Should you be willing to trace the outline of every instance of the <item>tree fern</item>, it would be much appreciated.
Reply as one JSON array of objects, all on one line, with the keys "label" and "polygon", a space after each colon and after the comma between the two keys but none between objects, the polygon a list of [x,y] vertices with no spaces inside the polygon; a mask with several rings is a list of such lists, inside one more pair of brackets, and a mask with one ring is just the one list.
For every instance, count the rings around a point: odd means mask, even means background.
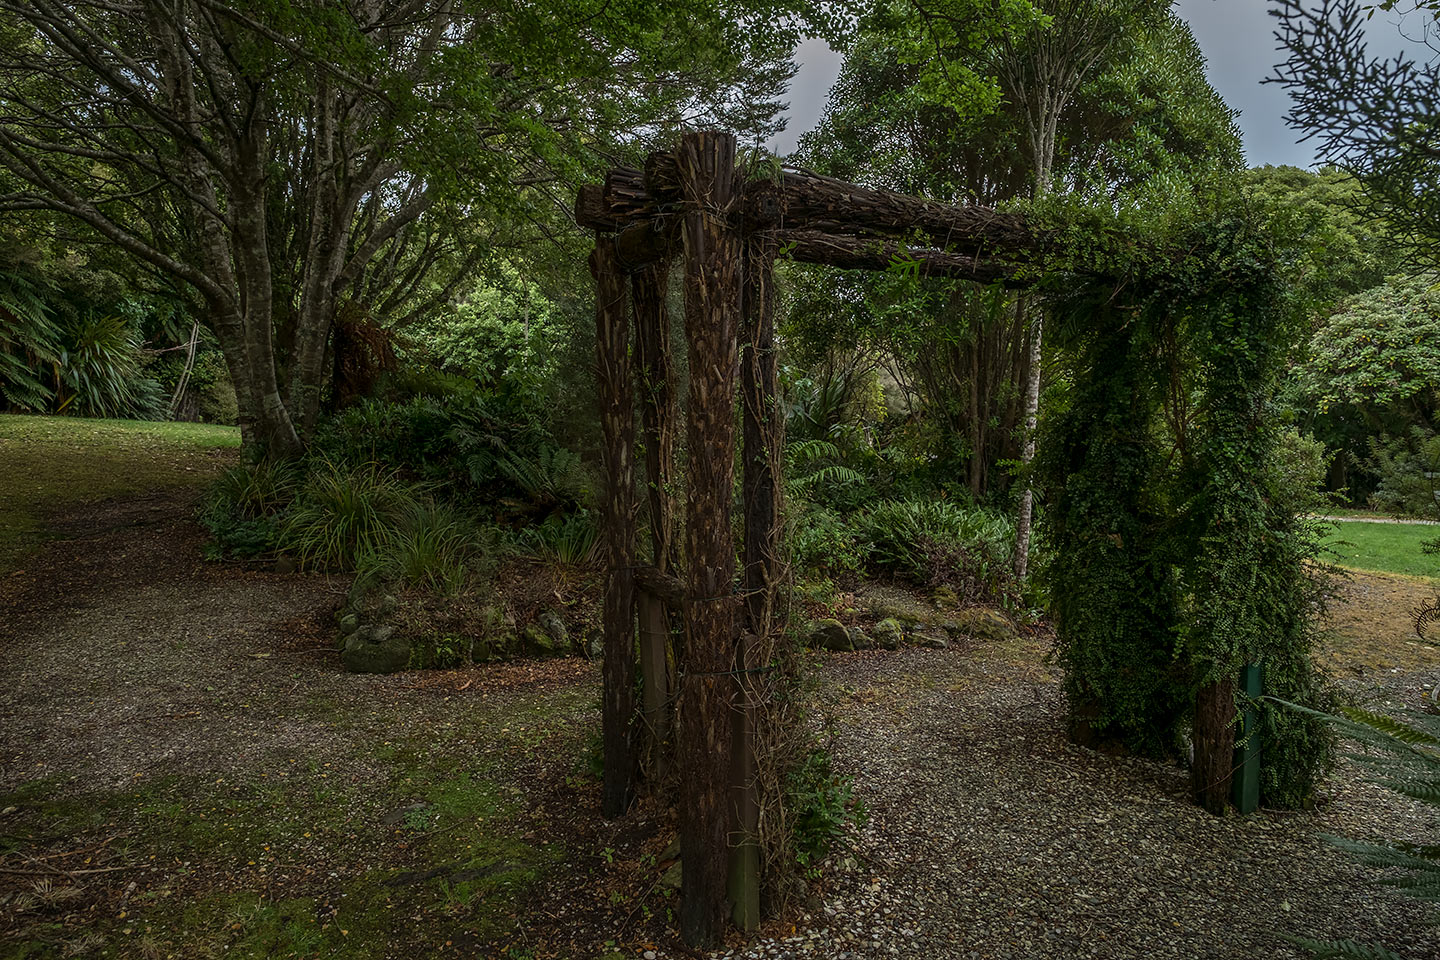
[{"label": "tree fern", "polygon": [[1291,941],[1308,951],[1318,960],[1408,960],[1386,949],[1367,945],[1351,940],[1323,941],[1304,939],[1295,939]]},{"label": "tree fern", "polygon": [[[1343,716],[1329,718],[1341,733],[1360,747],[1346,755],[1366,769],[1377,784],[1440,810],[1440,716],[1411,712],[1403,720],[1359,708],[1343,708]],[[1378,882],[1402,891],[1407,896],[1430,903],[1440,902],[1440,845],[1424,845],[1395,841],[1384,843],[1365,842],[1333,836],[1326,839],[1364,864],[1387,871]],[[1404,960],[1389,951],[1348,940],[1327,942],[1295,941],[1320,958],[1359,958],[1363,960]],[[1294,710],[1319,716],[1314,710],[1287,703]]]},{"label": "tree fern", "polygon": [[61,333],[43,299],[41,287],[35,282],[12,271],[0,271],[0,403],[32,411],[46,410],[54,397],[54,380],[62,355]]}]

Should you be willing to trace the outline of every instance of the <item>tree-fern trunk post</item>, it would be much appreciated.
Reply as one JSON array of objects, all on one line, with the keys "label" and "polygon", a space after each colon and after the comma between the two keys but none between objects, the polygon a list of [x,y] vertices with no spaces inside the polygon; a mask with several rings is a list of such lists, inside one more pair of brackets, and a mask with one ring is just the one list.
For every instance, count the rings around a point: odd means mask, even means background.
[{"label": "tree-fern trunk post", "polygon": [[1192,792],[1197,803],[1213,814],[1223,815],[1230,800],[1235,748],[1235,682],[1232,677],[1201,685],[1196,695],[1193,734],[1194,754],[1191,773]]},{"label": "tree-fern trunk post", "polygon": [[777,250],[774,240],[756,239],[746,245],[742,319],[744,334],[741,363],[743,404],[743,462],[745,630],[737,651],[737,704],[732,751],[732,785],[736,838],[731,860],[729,886],[735,924],[743,929],[754,930],[760,922],[760,889],[759,806],[756,753],[757,700],[763,687],[750,671],[763,666],[756,653],[769,647],[763,641],[772,634],[778,551],[778,460],[783,428],[777,401],[773,314],[773,266]]},{"label": "tree-fern trunk post", "polygon": [[735,137],[713,131],[686,134],[677,152],[678,173],[686,206],[683,228],[685,255],[685,324],[689,353],[687,573],[685,579],[685,665],[680,677],[678,719],[682,876],[681,933],[692,946],[713,945],[724,931],[730,818],[729,785],[734,652],[738,610],[734,587],[735,555],[730,523],[734,465],[734,406],[741,265],[740,233],[728,223],[738,195],[734,165]]},{"label": "tree-fern trunk post", "polygon": [[[671,491],[678,412],[674,367],[669,344],[669,326],[666,300],[670,261],[663,259],[638,270],[631,277],[636,329],[636,369],[646,463],[647,488],[653,564],[661,573],[670,574],[674,565],[674,523]],[[667,775],[670,732],[670,621],[663,599],[642,587],[637,598],[640,627],[640,660],[646,740],[641,753],[646,775],[658,780]]]},{"label": "tree-fern trunk post", "polygon": [[590,258],[590,266],[596,285],[597,371],[600,421],[603,435],[601,454],[605,485],[602,515],[607,573],[603,606],[603,746],[604,762],[602,812],[607,818],[624,814],[632,798],[635,761],[633,746],[634,686],[634,557],[633,392],[630,366],[628,309],[625,278],[611,239],[601,236]]}]

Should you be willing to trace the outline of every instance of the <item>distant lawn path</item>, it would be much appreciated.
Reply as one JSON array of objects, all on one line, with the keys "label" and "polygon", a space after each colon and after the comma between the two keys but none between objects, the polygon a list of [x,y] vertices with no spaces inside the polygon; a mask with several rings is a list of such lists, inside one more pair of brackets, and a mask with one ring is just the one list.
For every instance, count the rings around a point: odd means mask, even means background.
[{"label": "distant lawn path", "polygon": [[204,424],[108,420],[22,415],[0,415],[0,574],[8,571],[44,538],[45,520],[76,506],[124,496],[203,485],[234,460],[240,443],[238,428]]}]

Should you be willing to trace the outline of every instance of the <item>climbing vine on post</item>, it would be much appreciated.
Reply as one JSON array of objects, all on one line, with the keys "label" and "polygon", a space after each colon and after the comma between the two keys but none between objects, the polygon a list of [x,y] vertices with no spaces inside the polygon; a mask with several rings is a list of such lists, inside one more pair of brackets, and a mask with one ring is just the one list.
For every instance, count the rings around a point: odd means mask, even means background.
[{"label": "climbing vine on post", "polygon": [[[1192,789],[1198,803],[1219,814],[1229,804],[1236,732],[1236,682],[1245,664],[1263,664],[1267,694],[1320,707],[1327,695],[1310,661],[1315,587],[1306,567],[1318,543],[1275,467],[1278,432],[1269,404],[1291,332],[1284,292],[1263,241],[1244,219],[1226,216],[1223,207],[1172,236],[1152,236],[1148,252],[1132,243],[1105,246],[1118,232],[1091,221],[1084,230],[1062,222],[1056,236],[1074,235],[1070,262],[1092,268],[1105,264],[1104,279],[1059,295],[1057,336],[1071,358],[1071,402],[1050,424],[1039,469],[1047,496],[1048,537],[1055,556],[1047,574],[1075,736],[1082,741],[1112,741],[1142,755],[1169,756],[1179,752],[1188,731],[1192,751]],[[1305,803],[1333,755],[1331,735],[1322,725],[1281,714],[1262,701],[1260,715],[1262,802],[1291,807]]]}]

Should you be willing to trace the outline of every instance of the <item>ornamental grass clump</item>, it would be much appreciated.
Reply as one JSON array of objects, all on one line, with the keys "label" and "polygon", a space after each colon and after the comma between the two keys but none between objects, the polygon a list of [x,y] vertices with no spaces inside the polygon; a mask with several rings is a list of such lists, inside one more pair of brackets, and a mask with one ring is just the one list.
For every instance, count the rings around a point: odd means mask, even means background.
[{"label": "ornamental grass clump", "polygon": [[286,518],[280,536],[281,548],[295,555],[303,569],[350,571],[357,569],[365,558],[382,553],[404,513],[419,509],[420,501],[416,491],[373,464],[349,469],[327,462],[317,465],[306,480]]}]

